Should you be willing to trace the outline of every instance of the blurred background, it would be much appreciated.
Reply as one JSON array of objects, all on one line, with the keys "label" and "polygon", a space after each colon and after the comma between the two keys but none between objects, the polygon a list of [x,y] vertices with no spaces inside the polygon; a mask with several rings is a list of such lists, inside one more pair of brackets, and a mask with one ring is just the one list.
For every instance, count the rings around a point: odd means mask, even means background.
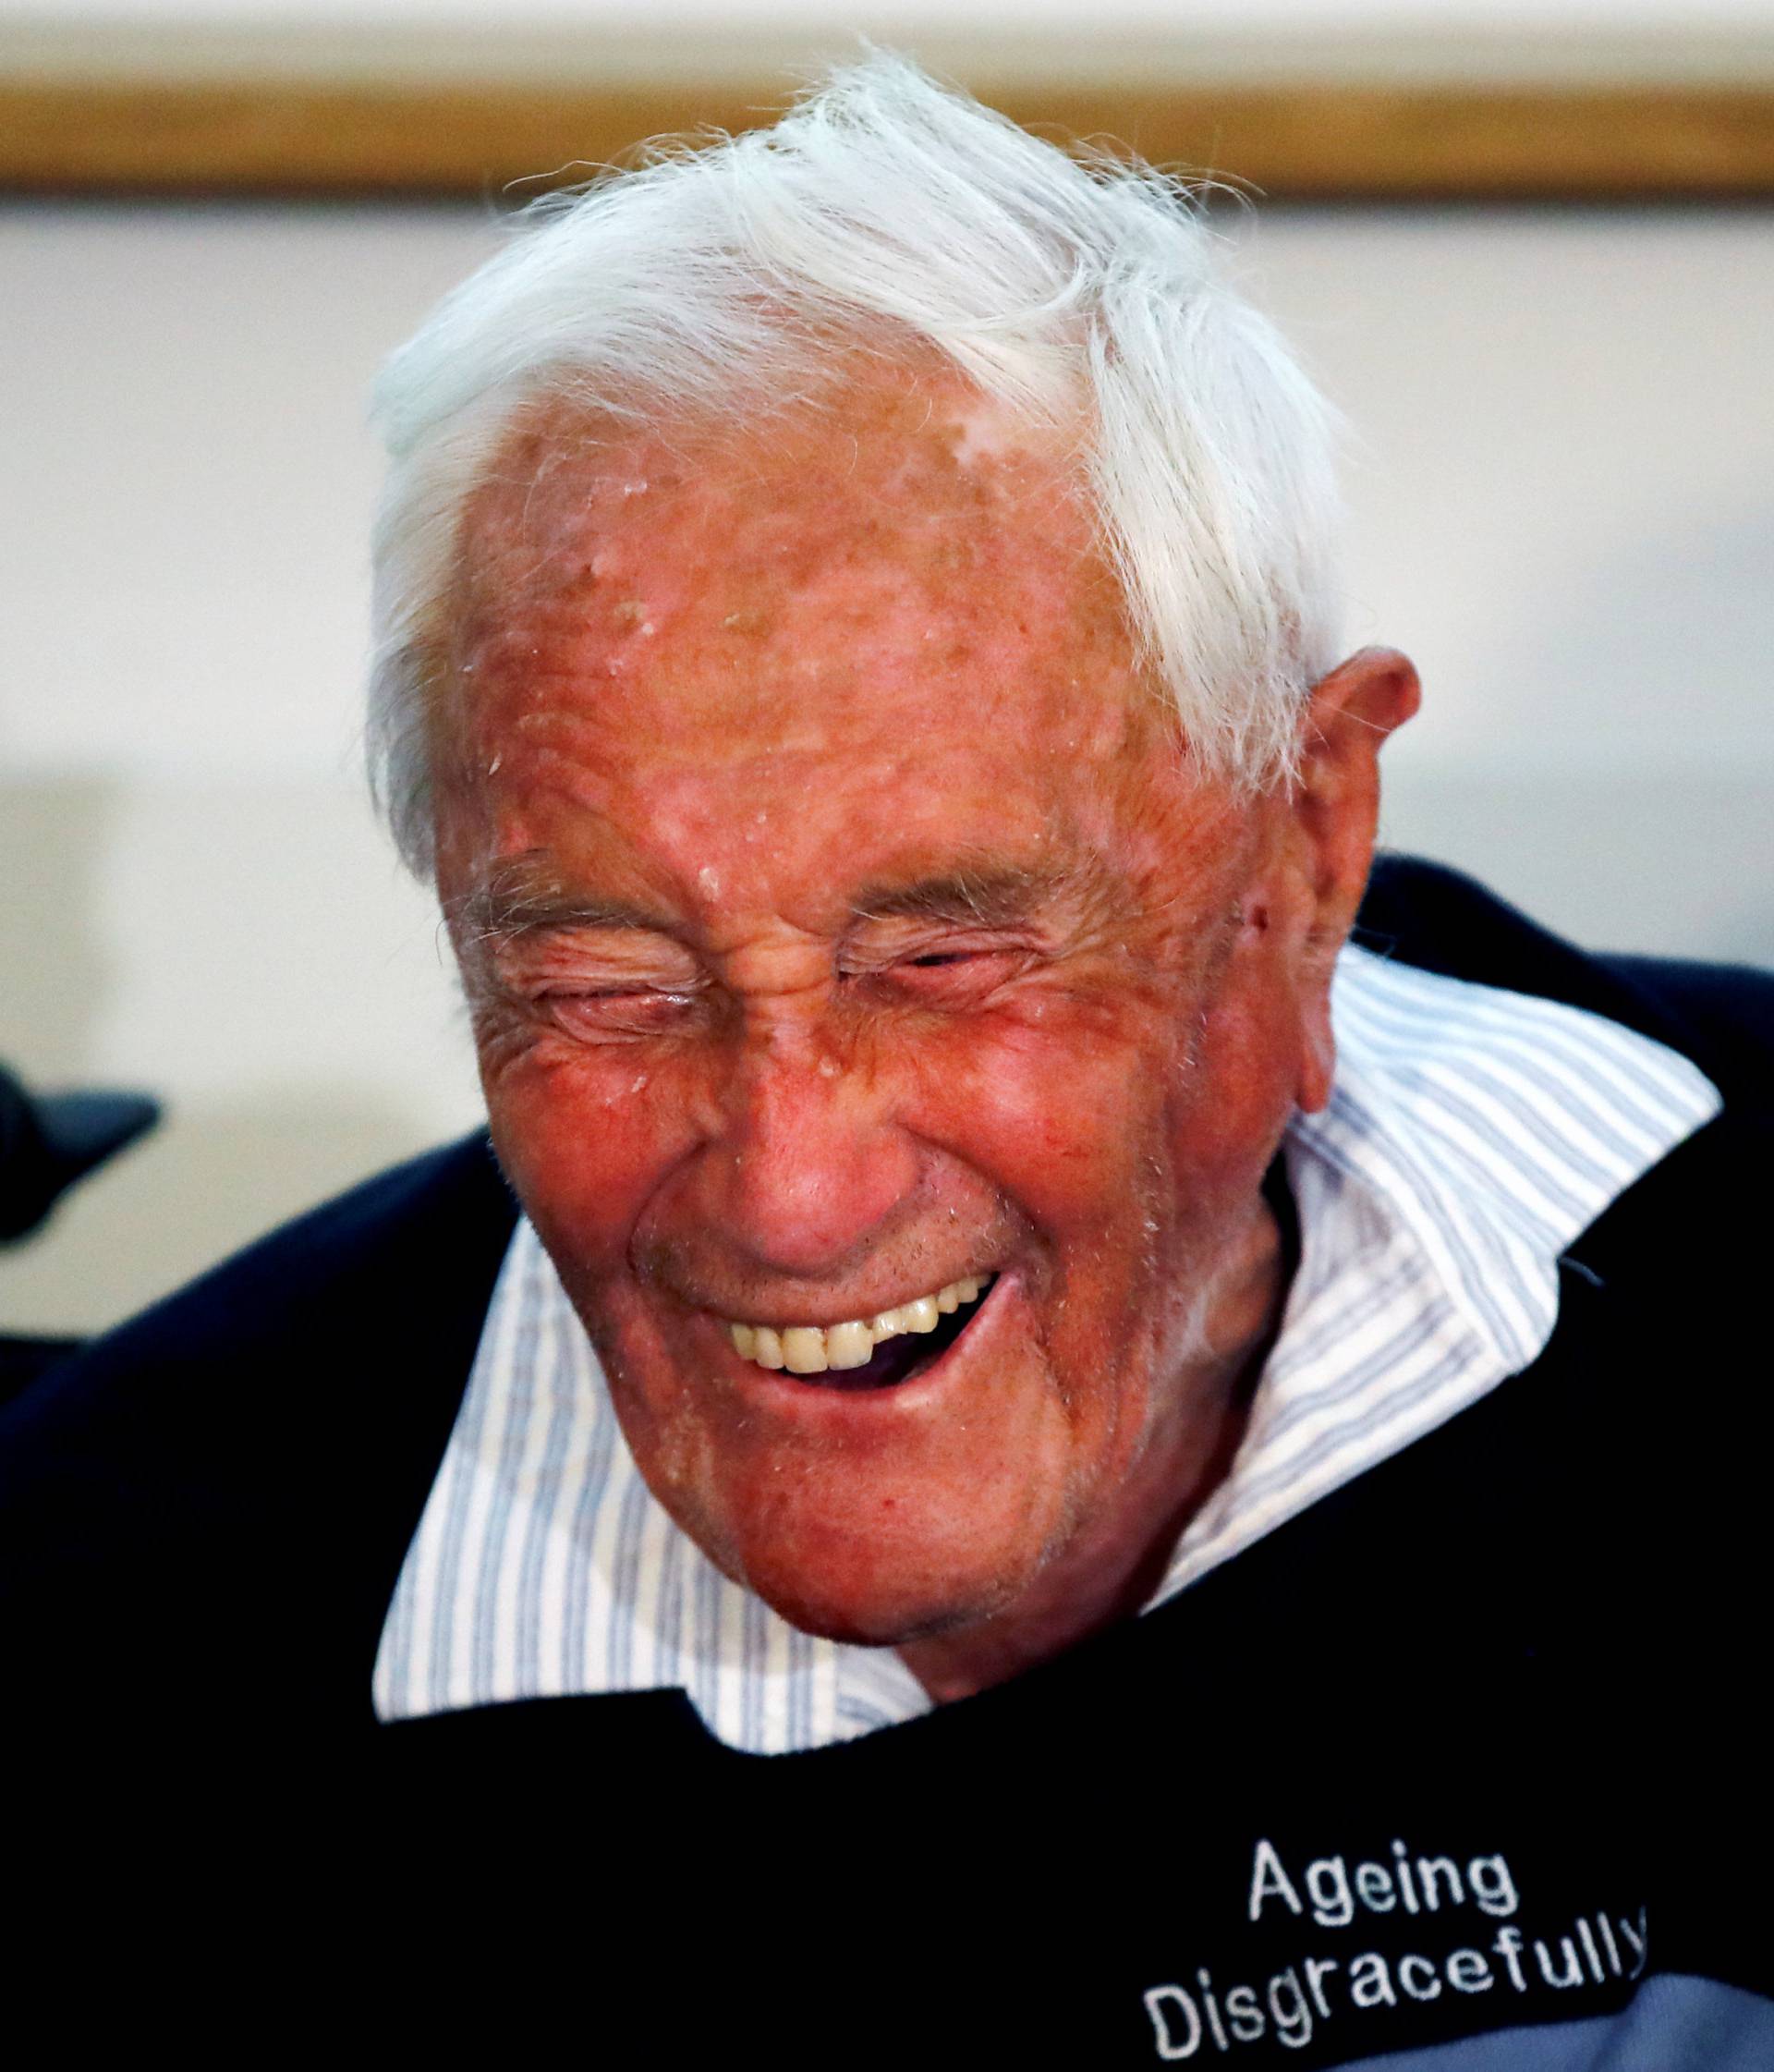
[{"label": "blurred background", "polygon": [[1253,182],[1257,207],[1220,206],[1238,271],[1351,420],[1353,644],[1381,638],[1414,653],[1428,689],[1424,714],[1391,749],[1386,839],[1457,863],[1586,944],[1774,963],[1774,0],[1540,0],[1518,6],[1341,0],[905,0],[892,10],[783,0],[356,0],[354,6],[44,5],[0,13],[0,1058],[34,1088],[142,1087],[164,1100],[163,1124],[71,1195],[35,1242],[0,1253],[0,1329],[75,1335],[114,1322],[295,1210],[477,1119],[469,1048],[428,897],[403,878],[370,817],[358,761],[368,524],[379,471],[362,406],[372,370],[443,291],[497,247],[513,203],[660,130],[758,120],[859,31],[916,55],[1032,124],[1120,137],[1151,157]]}]

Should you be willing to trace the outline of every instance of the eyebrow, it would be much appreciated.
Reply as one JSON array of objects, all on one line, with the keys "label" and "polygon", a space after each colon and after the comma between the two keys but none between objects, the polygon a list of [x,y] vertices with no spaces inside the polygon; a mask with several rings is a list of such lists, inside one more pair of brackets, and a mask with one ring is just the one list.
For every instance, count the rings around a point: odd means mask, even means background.
[{"label": "eyebrow", "polygon": [[454,919],[471,941],[497,943],[545,932],[599,928],[627,928],[669,932],[670,918],[638,903],[616,897],[568,890],[527,855],[506,860],[455,904]]},{"label": "eyebrow", "polygon": [[[633,900],[566,889],[533,854],[508,859],[456,903],[453,918],[471,941],[495,944],[535,934],[580,929],[620,928],[673,933],[672,917]],[[912,882],[884,882],[865,889],[850,902],[850,919],[862,923],[895,919],[923,920],[962,926],[994,927],[1025,922],[1060,889],[1057,873],[1024,866],[991,866],[948,871]]]},{"label": "eyebrow", "polygon": [[863,922],[896,918],[916,919],[986,927],[1009,925],[1025,920],[1051,899],[1060,883],[1054,873],[1018,865],[980,869],[961,869],[907,884],[881,885],[865,890],[851,903],[852,919]]}]

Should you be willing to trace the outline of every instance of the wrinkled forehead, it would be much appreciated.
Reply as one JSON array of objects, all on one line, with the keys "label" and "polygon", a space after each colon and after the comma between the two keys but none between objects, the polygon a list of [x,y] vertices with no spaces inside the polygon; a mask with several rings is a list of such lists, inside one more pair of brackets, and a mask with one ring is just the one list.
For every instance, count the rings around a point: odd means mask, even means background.
[{"label": "wrinkled forehead", "polygon": [[927,358],[869,359],[849,347],[832,371],[797,389],[787,368],[782,392],[765,395],[745,387],[697,408],[631,396],[626,408],[604,408],[574,396],[570,384],[519,412],[468,514],[468,542],[470,558],[516,532],[531,533],[573,513],[575,490],[607,475],[614,488],[645,480],[650,492],[682,486],[687,478],[720,481],[736,475],[760,494],[790,494],[796,482],[832,492],[846,484],[907,518],[917,518],[946,491],[966,487],[968,500],[1015,499],[1039,483],[1051,487],[1075,474],[1082,424],[1043,425],[975,386],[953,366]]},{"label": "wrinkled forehead", "polygon": [[1034,425],[949,369],[869,363],[812,398],[717,418],[682,415],[638,422],[559,400],[533,409],[514,429],[467,511],[459,543],[455,647],[458,656],[525,615],[579,610],[617,634],[647,622],[650,640],[671,630],[767,636],[796,604],[811,616],[827,605],[857,616],[899,604],[950,617],[958,601],[978,613],[994,596],[1014,615],[1036,609],[1049,632],[1067,626],[1087,644],[1115,633],[1127,647],[1120,589],[1101,555],[1082,484],[1075,431]]},{"label": "wrinkled forehead", "polygon": [[1138,667],[1118,584],[1099,547],[1069,445],[951,379],[889,371],[813,408],[732,424],[628,424],[555,408],[519,428],[474,505],[465,533],[444,793],[467,811],[452,835],[496,852],[624,853],[676,882],[734,835],[768,829],[772,897],[862,868],[897,869],[902,849],[1123,855],[1137,823],[1143,844],[1154,768],[1177,765],[1171,712]]},{"label": "wrinkled forehead", "polygon": [[[1170,738],[1168,708],[1138,669],[1121,593],[1080,491],[1072,435],[1032,427],[951,374],[884,366],[808,406],[722,423],[687,420],[639,426],[556,405],[517,429],[467,518],[453,648],[456,695],[439,745],[465,776],[497,769],[510,782],[571,793],[581,810],[653,823],[713,772],[785,798],[803,786],[869,798],[893,783],[911,754],[942,760],[950,787],[1031,802],[1112,783]],[[917,796],[937,810],[928,775]]]}]

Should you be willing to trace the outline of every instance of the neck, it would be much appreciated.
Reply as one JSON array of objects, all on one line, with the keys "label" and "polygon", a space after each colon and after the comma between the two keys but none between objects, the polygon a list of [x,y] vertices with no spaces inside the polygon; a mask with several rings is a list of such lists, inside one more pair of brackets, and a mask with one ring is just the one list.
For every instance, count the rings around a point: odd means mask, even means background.
[{"label": "neck", "polygon": [[1142,1608],[1160,1586],[1182,1533],[1210,1493],[1225,1480],[1242,1439],[1255,1386],[1274,1338],[1297,1253],[1290,1210],[1281,1215],[1262,1197],[1245,1236],[1221,1274],[1201,1341],[1212,1349],[1185,1363],[1169,1396],[1180,1408],[1171,1426],[1150,1439],[1108,1517],[1075,1539],[1004,1613],[957,1630],[906,1643],[897,1651],[936,1703],[950,1702],[1006,1680]]}]

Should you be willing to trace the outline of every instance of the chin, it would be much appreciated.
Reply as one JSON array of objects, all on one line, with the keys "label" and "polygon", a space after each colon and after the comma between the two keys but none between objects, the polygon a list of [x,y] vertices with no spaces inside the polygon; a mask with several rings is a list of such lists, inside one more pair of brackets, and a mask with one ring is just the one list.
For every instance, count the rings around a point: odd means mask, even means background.
[{"label": "chin", "polygon": [[[680,1520],[724,1568],[797,1628],[834,1640],[868,1646],[895,1646],[946,1634],[991,1619],[1014,1604],[1044,1567],[1051,1551],[1042,1505],[1005,1477],[996,1503],[976,1504],[947,1494],[895,1487],[832,1505],[772,1505],[764,1513]],[[871,1530],[859,1530],[858,1516],[881,1521]]]},{"label": "chin", "polygon": [[1007,1609],[1019,1592],[1013,1582],[986,1587],[967,1578],[970,1587],[957,1587],[957,1578],[877,1578],[868,1586],[851,1590],[832,1588],[829,1578],[748,1569],[739,1578],[785,1620],[801,1630],[836,1642],[870,1647],[897,1647],[967,1629]]}]

